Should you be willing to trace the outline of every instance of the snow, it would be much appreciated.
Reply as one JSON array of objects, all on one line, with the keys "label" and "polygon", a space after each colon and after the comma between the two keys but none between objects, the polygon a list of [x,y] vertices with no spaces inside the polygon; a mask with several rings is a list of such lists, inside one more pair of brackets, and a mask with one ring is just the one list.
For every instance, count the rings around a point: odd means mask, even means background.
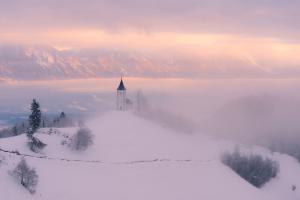
[{"label": "snow", "polygon": [[295,191],[299,190],[300,182],[300,164],[298,161],[287,155],[275,154],[275,158],[280,162],[280,172],[277,179],[273,180],[262,189],[267,192],[280,199],[300,199],[300,195],[299,191],[297,192],[291,192],[293,184],[297,187]]},{"label": "snow", "polygon": [[53,129],[49,136],[49,129],[41,129],[37,135],[47,145],[41,154],[31,153],[26,144],[26,137],[23,135],[0,140],[0,148],[7,150],[16,150],[21,153],[51,158],[46,159],[26,157],[27,163],[36,169],[39,176],[39,182],[36,194],[32,195],[23,188],[9,175],[8,171],[12,170],[22,157],[16,155],[0,152],[0,156],[4,156],[5,160],[0,164],[0,197],[7,200],[19,200],[36,199],[51,200],[84,199],[91,200],[95,199],[116,200],[152,200],[156,199],[167,200],[185,199],[192,200],[196,199],[215,200],[222,199],[241,200],[268,200],[285,199],[292,200],[300,198],[299,189],[291,190],[293,184],[300,187],[300,164],[294,159],[286,155],[276,154],[272,155],[266,150],[254,147],[254,151],[272,157],[280,162],[280,174],[261,189],[257,189],[244,180],[230,169],[221,163],[219,157],[222,152],[234,149],[235,143],[219,140],[198,134],[193,135],[177,132],[141,118],[129,112],[115,112],[107,113],[94,119],[87,124],[95,136],[93,145],[86,151],[81,153],[72,151],[65,145],[60,143],[75,132],[77,128],[67,128]]}]

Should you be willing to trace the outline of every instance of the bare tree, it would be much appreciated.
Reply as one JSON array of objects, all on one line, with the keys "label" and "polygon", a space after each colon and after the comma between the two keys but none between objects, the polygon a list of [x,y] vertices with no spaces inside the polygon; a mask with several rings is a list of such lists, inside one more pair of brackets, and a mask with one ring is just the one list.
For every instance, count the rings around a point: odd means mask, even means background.
[{"label": "bare tree", "polygon": [[38,183],[38,176],[35,170],[35,169],[29,167],[25,159],[22,159],[13,171],[12,170],[12,175],[19,181],[21,185],[27,189],[31,194],[35,193],[35,190]]},{"label": "bare tree", "polygon": [[29,139],[28,137],[28,145],[30,149],[31,150],[36,153],[40,152],[40,150],[41,150],[47,145],[41,141],[37,138],[33,136],[32,135]]}]

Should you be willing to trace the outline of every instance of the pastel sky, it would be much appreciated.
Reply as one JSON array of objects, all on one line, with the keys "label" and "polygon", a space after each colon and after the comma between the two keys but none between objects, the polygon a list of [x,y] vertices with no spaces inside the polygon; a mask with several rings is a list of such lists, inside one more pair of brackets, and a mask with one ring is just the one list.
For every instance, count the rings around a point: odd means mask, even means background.
[{"label": "pastel sky", "polygon": [[78,48],[101,47],[158,51],[175,51],[187,55],[226,56],[245,57],[255,65],[258,61],[275,63],[279,65],[300,66],[300,11],[300,0],[294,0],[156,0],[19,0],[11,0],[7,1],[0,1],[0,43],[16,43],[45,44],[54,46],[58,48]]}]

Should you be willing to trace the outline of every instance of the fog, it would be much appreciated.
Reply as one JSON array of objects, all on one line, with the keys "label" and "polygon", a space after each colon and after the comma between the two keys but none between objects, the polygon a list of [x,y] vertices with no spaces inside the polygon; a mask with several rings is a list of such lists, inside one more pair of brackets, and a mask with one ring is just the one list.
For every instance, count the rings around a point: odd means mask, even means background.
[{"label": "fog", "polygon": [[[151,108],[152,119],[157,121],[168,127],[195,134],[206,134],[215,137],[254,143],[276,138],[298,138],[300,131],[300,105],[300,95],[298,91],[300,80],[290,79],[213,79],[203,80],[181,79],[159,79],[125,78],[125,83],[129,97],[134,103],[137,90],[142,90],[145,97]],[[29,112],[29,103],[34,97],[39,100],[44,113],[57,113],[63,111],[68,113],[92,116],[105,111],[115,109],[115,92],[119,79],[88,79],[86,80],[52,81],[6,81],[1,83],[0,88],[1,93],[0,104],[1,116],[6,113],[25,114]]]}]

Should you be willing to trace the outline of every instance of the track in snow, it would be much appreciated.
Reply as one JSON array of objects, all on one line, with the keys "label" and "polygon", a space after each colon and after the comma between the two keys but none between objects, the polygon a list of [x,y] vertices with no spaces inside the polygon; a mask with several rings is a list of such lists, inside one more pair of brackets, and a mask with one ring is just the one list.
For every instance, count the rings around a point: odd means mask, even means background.
[{"label": "track in snow", "polygon": [[194,163],[205,163],[214,161],[216,160],[204,160],[184,159],[162,159],[142,160],[138,160],[119,162],[106,162],[98,160],[85,160],[73,159],[63,158],[59,158],[44,156],[39,156],[21,153],[17,151],[11,151],[0,148],[0,152],[6,153],[8,154],[12,154],[16,156],[27,157],[39,159],[52,160],[62,161],[67,162],[72,162],[91,163],[105,164],[122,165],[142,164],[152,163],[165,162],[174,162],[189,163],[193,162]]}]

